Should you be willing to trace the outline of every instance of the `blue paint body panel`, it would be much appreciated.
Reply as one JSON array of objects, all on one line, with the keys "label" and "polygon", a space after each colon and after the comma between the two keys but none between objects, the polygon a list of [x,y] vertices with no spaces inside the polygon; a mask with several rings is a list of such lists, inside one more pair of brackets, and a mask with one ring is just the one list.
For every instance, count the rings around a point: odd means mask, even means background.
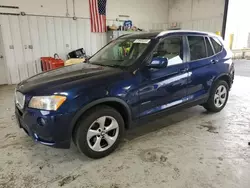
[{"label": "blue paint body panel", "polygon": [[[126,38],[150,38],[152,41],[141,57],[131,66],[123,69],[117,68],[107,67],[84,63],[70,66],[42,73],[23,81],[17,85],[16,90],[24,94],[26,98],[24,108],[21,110],[16,107],[16,115],[20,126],[35,140],[43,144],[60,148],[69,148],[72,135],[72,131],[78,119],[85,111],[98,104],[110,102],[118,103],[123,106],[127,113],[128,119],[127,123],[136,122],[142,118],[177,106],[181,106],[201,98],[206,99],[214,82],[222,76],[226,76],[230,81],[230,86],[233,81],[234,71],[234,67],[232,61],[232,56],[230,50],[224,49],[219,53],[214,56],[191,62],[189,56],[189,50],[186,35],[211,36],[207,33],[175,31],[164,34],[155,33],[139,34],[123,36]],[[180,64],[170,66],[160,69],[156,69],[147,67],[149,56],[155,47],[163,39],[172,36],[179,36],[183,37],[183,44],[184,62]],[[33,96],[46,96],[55,95],[63,95],[68,98],[57,111],[48,111],[28,108],[29,102]],[[41,126],[39,122],[42,118],[46,123]]]}]

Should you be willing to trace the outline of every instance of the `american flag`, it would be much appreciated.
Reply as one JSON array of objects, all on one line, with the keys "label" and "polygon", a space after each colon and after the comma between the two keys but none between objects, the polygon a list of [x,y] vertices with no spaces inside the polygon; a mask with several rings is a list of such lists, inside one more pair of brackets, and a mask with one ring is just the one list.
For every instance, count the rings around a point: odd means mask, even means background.
[{"label": "american flag", "polygon": [[106,22],[106,8],[107,0],[89,0],[90,13],[91,27],[91,32],[105,32],[107,31]]}]

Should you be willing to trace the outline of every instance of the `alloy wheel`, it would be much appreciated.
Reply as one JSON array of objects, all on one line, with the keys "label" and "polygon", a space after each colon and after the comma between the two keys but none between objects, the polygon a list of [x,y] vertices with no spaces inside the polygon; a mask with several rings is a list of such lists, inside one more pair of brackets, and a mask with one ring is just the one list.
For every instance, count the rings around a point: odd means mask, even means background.
[{"label": "alloy wheel", "polygon": [[89,128],[87,134],[87,139],[88,145],[93,151],[100,152],[104,151],[110,148],[116,141],[118,137],[119,131],[119,127],[118,123],[115,118],[114,118],[110,116],[103,116],[101,117],[100,117],[93,122]]},{"label": "alloy wheel", "polygon": [[217,108],[218,108],[222,107],[225,103],[227,98],[227,89],[224,85],[220,85],[217,89],[215,93],[214,99],[214,103]]}]

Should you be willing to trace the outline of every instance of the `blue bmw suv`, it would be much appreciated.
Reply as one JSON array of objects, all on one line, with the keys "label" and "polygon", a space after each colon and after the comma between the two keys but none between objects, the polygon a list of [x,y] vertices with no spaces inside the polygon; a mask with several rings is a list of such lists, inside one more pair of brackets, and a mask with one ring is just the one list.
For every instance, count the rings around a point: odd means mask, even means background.
[{"label": "blue bmw suv", "polygon": [[91,158],[101,158],[113,152],[118,145],[125,130],[131,128],[143,119],[164,113],[165,115],[178,110],[196,105],[201,105],[210,112],[220,112],[226,104],[234,78],[234,66],[232,60],[232,53],[226,48],[222,39],[214,34],[202,32],[181,31],[167,31],[155,33],[131,34],[122,36],[108,44],[85,62],[80,64],[65,67],[39,74],[21,82],[17,85],[15,93],[15,112],[20,127],[36,141],[42,144],[59,148],[69,148],[72,140],[80,151]]}]

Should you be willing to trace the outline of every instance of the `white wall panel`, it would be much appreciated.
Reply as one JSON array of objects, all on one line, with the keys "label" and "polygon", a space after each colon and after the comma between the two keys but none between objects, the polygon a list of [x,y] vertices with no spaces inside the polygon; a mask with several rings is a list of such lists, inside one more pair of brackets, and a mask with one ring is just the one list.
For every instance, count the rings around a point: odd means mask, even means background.
[{"label": "white wall panel", "polygon": [[191,0],[192,6],[192,19],[196,20],[199,19],[207,19],[213,17],[223,17],[224,11],[225,0]]},{"label": "white wall panel", "polygon": [[181,24],[181,28],[184,29],[189,29],[214,32],[220,31],[222,30],[222,26],[224,11],[224,6],[225,0],[184,0],[180,1],[174,0],[169,0],[168,22],[171,23],[175,22],[179,22]]},{"label": "white wall panel", "polygon": [[65,47],[63,33],[62,18],[54,18],[55,35],[56,40],[56,44],[57,54],[61,57],[59,58],[65,59],[66,57],[65,50],[64,52]]},{"label": "white wall panel", "polygon": [[86,51],[86,45],[85,45],[86,43],[84,35],[85,37],[85,20],[83,19],[78,19],[77,22],[76,27],[77,33],[77,37],[78,43],[76,44],[78,44],[77,48],[84,48]]},{"label": "white wall panel", "polygon": [[57,47],[56,42],[57,44],[56,37],[55,26],[54,22],[54,18],[52,17],[46,17],[46,27],[48,38],[47,42],[48,44],[49,56],[52,56],[53,57],[56,52],[57,54]]},{"label": "white wall panel", "polygon": [[39,73],[41,72],[40,57],[42,56],[41,51],[41,47],[40,42],[38,22],[37,17],[33,16],[29,17],[28,16],[29,23],[29,27],[31,40],[31,44],[33,47],[32,52],[33,66],[35,74]]},{"label": "white wall panel", "polygon": [[84,35],[86,43],[86,50],[87,54],[92,55],[92,42],[90,24],[90,20],[86,19],[84,19],[84,31],[85,35]]},{"label": "white wall panel", "polygon": [[71,44],[71,50],[77,49],[78,45],[77,32],[77,21],[72,19],[69,19],[70,23],[70,28],[69,26],[70,30]]},{"label": "white wall panel", "polygon": [[102,36],[101,39],[102,44],[100,45],[100,49],[101,48],[107,44],[107,38],[106,33],[102,33],[101,36]]},{"label": "white wall panel", "polygon": [[1,16],[0,18],[0,56],[1,54],[0,63],[0,85],[2,84],[6,84],[10,82],[11,80],[9,73],[9,70],[7,66],[5,61],[6,61],[4,45],[3,40],[1,21]]},{"label": "white wall panel", "polygon": [[66,55],[72,48],[71,47],[71,43],[70,28],[70,22],[68,18],[62,18],[62,28],[63,32],[64,46],[64,51]]},{"label": "white wall panel", "polygon": [[193,26],[192,25],[192,21],[185,21],[187,22],[182,22],[181,27],[183,29],[188,30],[192,30]]},{"label": "white wall panel", "polygon": [[14,49],[10,49],[10,45],[13,45],[11,33],[10,23],[9,20],[9,16],[4,15],[0,15],[0,21],[2,32],[1,30],[2,35],[4,48],[6,63],[7,63],[8,81],[10,83],[16,83],[20,80],[19,76],[19,72],[17,68],[15,57]]},{"label": "white wall panel", "polygon": [[213,31],[213,25],[214,25],[212,21],[213,20],[206,19],[208,20],[204,20],[202,26],[202,30],[205,31]]},{"label": "white wall panel", "polygon": [[[166,13],[168,9],[167,4],[168,6],[168,0],[125,0],[127,1],[121,0],[107,0],[107,18],[115,20],[120,15],[129,15],[132,20],[137,24],[141,22],[145,22],[146,19],[149,24],[153,20],[158,23],[162,23],[167,22],[167,15]],[[46,15],[55,16],[66,16],[67,9],[66,4],[66,0],[44,0],[40,1],[36,0],[1,0],[1,4],[5,5],[20,6],[19,12],[26,12],[26,14]],[[89,18],[89,7],[88,0],[75,0],[75,8],[76,16],[79,17]],[[73,0],[68,0],[68,15],[73,17]]]},{"label": "white wall panel", "polygon": [[170,23],[173,22],[183,22],[191,20],[192,14],[192,0],[178,0],[180,1],[173,0],[169,0],[168,15],[168,20]]},{"label": "white wall panel", "polygon": [[97,48],[98,43],[97,45],[98,41],[97,38],[98,34],[96,33],[92,33],[90,34],[91,42],[91,53],[90,54],[92,55],[97,51],[98,47]]},{"label": "white wall panel", "polygon": [[202,30],[203,26],[203,21],[201,20],[195,20],[197,21],[193,21],[193,23],[192,27],[195,28],[197,29],[195,30]]},{"label": "white wall panel", "polygon": [[22,46],[24,57],[24,62],[23,62],[27,67],[28,77],[33,76],[35,73],[33,63],[32,53],[32,49],[29,48],[31,44],[32,44],[30,35],[29,24],[28,17],[26,16],[21,16],[23,17],[19,17],[20,27],[21,36],[22,44],[23,44]]},{"label": "white wall panel", "polygon": [[14,51],[16,64],[19,72],[20,78],[22,80],[26,79],[28,76],[28,67],[25,61],[24,54],[23,42],[21,38],[21,32],[20,28],[19,17],[17,16],[9,16],[10,28],[11,30],[12,40],[14,47]]},{"label": "white wall panel", "polygon": [[41,56],[46,57],[47,57],[51,54],[49,52],[48,37],[46,21],[46,18],[44,17],[37,17],[38,27],[39,38],[41,51]]},{"label": "white wall panel", "polygon": [[120,15],[126,15],[130,16],[130,19],[137,25],[142,22],[151,23],[166,23],[168,19],[168,13],[167,15],[168,7],[168,1],[166,0],[115,0],[108,0],[107,3],[107,18],[115,20]]},{"label": "white wall panel", "polygon": [[[35,0],[1,0],[1,4],[4,5],[15,6],[19,6],[20,8],[19,12],[21,12],[22,11],[27,13],[28,14],[49,15],[60,16],[66,16],[66,0],[41,0],[43,1]],[[73,0],[68,0],[69,8],[69,15],[73,16],[72,1]],[[88,12],[84,11],[84,12],[80,14],[83,16],[87,16]],[[75,0],[78,1],[82,1],[87,3],[89,1],[85,0]]]}]

